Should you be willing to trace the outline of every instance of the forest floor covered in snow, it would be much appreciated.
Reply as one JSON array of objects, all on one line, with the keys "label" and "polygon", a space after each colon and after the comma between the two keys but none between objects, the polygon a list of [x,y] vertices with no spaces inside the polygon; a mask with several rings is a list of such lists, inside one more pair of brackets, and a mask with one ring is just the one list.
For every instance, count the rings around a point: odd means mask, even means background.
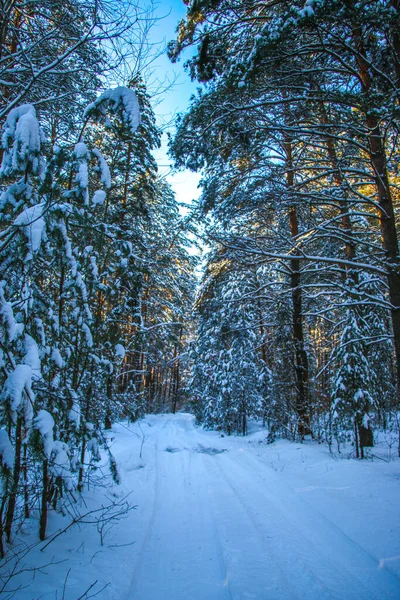
[{"label": "forest floor covered in snow", "polygon": [[[86,493],[81,513],[98,510],[83,520],[94,521],[100,516],[101,523],[77,523],[45,547],[59,529],[67,526],[70,518],[51,514],[47,541],[30,550],[17,566],[28,570],[10,580],[9,588],[19,589],[15,596],[18,600],[75,600],[94,597],[106,600],[329,600],[398,600],[400,596],[400,463],[395,448],[380,446],[380,459],[359,461],[331,456],[327,447],[310,441],[300,444],[282,440],[270,445],[265,444],[265,433],[254,426],[248,437],[225,436],[196,427],[190,414],[149,416],[133,425],[121,424],[114,426],[110,439],[121,476],[121,485],[109,485]],[[29,546],[33,541],[37,526],[32,520],[25,525],[19,537]],[[118,505],[105,514],[102,507],[113,503]],[[136,507],[124,513],[126,495],[128,502]],[[100,478],[107,468],[100,466],[95,475]],[[116,514],[113,526],[109,531],[111,511]],[[46,564],[45,568],[32,572],[29,568]]]}]

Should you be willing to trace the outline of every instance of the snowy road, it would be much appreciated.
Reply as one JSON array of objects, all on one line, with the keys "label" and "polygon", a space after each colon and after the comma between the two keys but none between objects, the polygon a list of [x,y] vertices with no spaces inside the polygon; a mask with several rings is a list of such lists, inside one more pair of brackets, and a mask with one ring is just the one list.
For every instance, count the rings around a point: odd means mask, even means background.
[{"label": "snowy road", "polygon": [[[248,437],[228,437],[196,427],[190,414],[149,416],[129,426],[125,422],[114,427],[109,439],[123,480],[120,486],[89,489],[82,510],[98,509],[129,494],[130,501],[138,506],[116,522],[101,544],[97,524],[82,524],[69,529],[42,551],[39,545],[27,557],[31,565],[50,565],[39,571],[25,571],[17,600],[75,600],[88,597],[84,592],[88,589],[101,600],[400,600],[400,460],[395,456],[396,448],[386,443],[386,460],[362,461],[333,459],[325,445],[308,442],[301,445],[282,440],[270,445],[265,444],[265,431],[254,429]],[[49,535],[65,527],[70,521],[52,512]],[[33,522],[24,529],[27,541],[36,539],[37,524]],[[100,478],[108,472],[105,466],[96,472]]]},{"label": "snowy road", "polygon": [[[145,439],[143,448],[144,470],[148,468],[146,488],[153,491],[145,506],[139,506],[142,534],[132,553],[133,568],[125,600],[239,600],[352,599],[379,600],[400,598],[399,555],[383,557],[379,554],[379,546],[362,530],[371,528],[370,522],[364,520],[362,496],[356,504],[346,492],[350,486],[333,486],[322,491],[330,501],[320,504],[321,486],[300,487],[303,473],[286,477],[283,463],[268,464],[272,450],[265,446],[258,453],[257,442],[250,444],[245,439],[221,437],[217,434],[196,428],[192,416],[183,414],[148,417],[142,428]],[[303,453],[305,448],[291,444]]]}]

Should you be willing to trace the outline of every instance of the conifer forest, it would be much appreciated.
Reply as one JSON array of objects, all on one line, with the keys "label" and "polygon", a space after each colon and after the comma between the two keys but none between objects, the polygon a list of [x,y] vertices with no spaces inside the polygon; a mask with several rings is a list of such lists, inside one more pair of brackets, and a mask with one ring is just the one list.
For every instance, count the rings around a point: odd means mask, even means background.
[{"label": "conifer forest", "polygon": [[[400,0],[133,0],[0,0],[0,596],[6,600],[288,600],[397,600],[400,596],[400,250]],[[199,177],[198,198],[186,187],[179,198],[173,176]],[[189,102],[174,106],[173,89]]]}]

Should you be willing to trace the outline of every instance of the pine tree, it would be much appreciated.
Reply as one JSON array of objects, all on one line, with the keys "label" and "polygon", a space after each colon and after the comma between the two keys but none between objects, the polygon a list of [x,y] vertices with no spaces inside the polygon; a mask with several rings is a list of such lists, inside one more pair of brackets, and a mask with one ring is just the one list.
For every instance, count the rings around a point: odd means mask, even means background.
[{"label": "pine tree", "polygon": [[209,259],[207,272],[197,303],[199,314],[198,334],[193,354],[194,364],[190,388],[193,398],[198,419],[207,427],[222,429],[229,434],[233,432],[247,434],[247,418],[256,415],[258,406],[262,403],[261,394],[261,383],[259,359],[256,348],[257,340],[251,308],[241,298],[248,291],[244,282],[246,278],[246,272],[233,273],[230,269],[228,258],[217,254]]},{"label": "pine tree", "polygon": [[[391,1],[377,3],[365,2],[361,11],[359,3],[342,0],[328,5],[321,2],[280,2],[265,6],[258,3],[196,2],[188,7],[186,20],[180,24],[178,40],[170,45],[171,58],[176,59],[187,46],[196,46],[196,54],[187,62],[192,76],[208,86],[187,118],[186,126],[195,123],[194,112],[208,119],[207,136],[194,137],[195,127],[187,127],[187,135],[178,141],[177,154],[190,155],[188,162],[197,167],[211,158],[214,170],[218,165],[209,153],[217,146],[211,136],[216,128],[224,132],[225,147],[224,153],[230,156],[233,142],[245,148],[251,133],[256,138],[265,131],[297,141],[300,161],[288,170],[299,174],[293,191],[300,202],[309,197],[322,219],[313,224],[315,235],[294,236],[299,241],[301,261],[324,259],[325,263],[335,264],[335,257],[307,252],[315,240],[329,234],[345,242],[346,261],[340,260],[349,269],[354,260],[356,235],[351,232],[350,211],[368,219],[370,245],[363,240],[361,254],[367,247],[373,256],[372,263],[379,262],[388,279],[392,322],[397,360],[399,366],[399,310],[398,244],[393,207],[395,193],[389,175],[394,166],[391,156],[395,152],[396,106],[398,94],[399,54],[398,50],[399,22],[398,12]],[[265,256],[278,254],[264,245]],[[381,234],[383,254],[376,253]],[[293,251],[289,246],[284,253],[288,261]],[[366,262],[360,262],[356,268],[368,270]],[[246,152],[249,164],[256,152]],[[235,132],[236,122],[245,122]],[[288,117],[285,124],[281,118],[285,113]],[[275,158],[281,154],[274,148]],[[360,188],[367,192],[360,197]]]},{"label": "pine tree", "polygon": [[[1,268],[3,313],[6,317],[2,334],[3,371],[4,375],[2,395],[4,403],[1,419],[14,449],[13,474],[7,474],[6,491],[9,496],[7,503],[3,502],[5,535],[10,539],[21,482],[21,472],[27,473],[26,461],[32,451],[32,459],[42,461],[42,491],[40,537],[45,538],[48,502],[72,487],[74,466],[84,454],[86,421],[81,421],[80,416],[83,399],[87,399],[87,381],[93,362],[92,310],[90,306],[96,275],[92,268],[87,269],[87,236],[81,235],[93,215],[89,200],[93,179],[90,174],[90,160],[99,158],[81,141],[76,144],[71,155],[65,150],[56,149],[46,164],[44,157],[44,137],[32,106],[26,105],[11,111],[4,126],[2,176],[9,182],[2,195],[2,230],[3,235]],[[138,118],[138,110],[120,113],[122,118]],[[131,91],[130,109],[136,98]],[[120,110],[126,110],[122,100]]]},{"label": "pine tree", "polygon": [[376,407],[376,402],[370,392],[374,387],[372,383],[374,375],[367,358],[364,338],[366,326],[365,322],[355,310],[347,309],[344,326],[339,345],[335,352],[335,360],[339,364],[333,381],[331,417],[333,432],[339,441],[344,441],[348,432],[354,431],[356,457],[364,458],[364,447],[373,445],[372,438],[372,432],[370,428],[371,410]]}]

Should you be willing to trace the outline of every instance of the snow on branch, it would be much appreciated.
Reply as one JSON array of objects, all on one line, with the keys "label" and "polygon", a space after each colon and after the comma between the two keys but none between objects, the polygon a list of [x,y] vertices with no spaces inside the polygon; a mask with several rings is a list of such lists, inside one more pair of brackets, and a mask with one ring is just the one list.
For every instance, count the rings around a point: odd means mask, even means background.
[{"label": "snow on branch", "polygon": [[35,428],[40,432],[42,439],[44,448],[45,456],[50,457],[54,442],[53,435],[54,424],[54,420],[52,416],[47,410],[41,409],[35,418],[34,423]]},{"label": "snow on branch", "polygon": [[25,228],[25,232],[27,240],[28,255],[25,260],[31,259],[34,253],[37,252],[46,234],[45,221],[43,214],[45,206],[43,202],[27,208],[14,220],[13,226]]},{"label": "snow on branch", "polygon": [[4,175],[8,176],[17,173],[24,173],[29,171],[36,175],[40,172],[42,164],[40,158],[41,146],[44,142],[45,138],[36,116],[35,108],[29,104],[25,104],[11,110],[3,127],[2,146],[4,153],[3,160],[0,171],[0,175]]},{"label": "snow on branch", "polygon": [[[32,416],[32,406],[31,399],[33,396],[32,387],[32,377],[33,379],[32,368],[26,364],[18,364],[15,368],[7,377],[2,391],[1,398],[4,402],[9,402],[9,406],[10,412],[13,422],[16,422],[17,414],[22,404],[24,404],[25,414],[25,419],[28,424],[30,423]],[[23,394],[25,391],[28,397],[25,401],[23,395]]]},{"label": "snow on branch", "polygon": [[0,460],[2,464],[10,470],[13,468],[15,455],[13,446],[12,445],[8,434],[5,429],[0,429]]},{"label": "snow on branch", "polygon": [[330,264],[335,264],[341,266],[351,267],[352,269],[369,271],[383,275],[387,275],[387,270],[378,266],[373,265],[357,261],[342,259],[335,257],[327,257],[312,255],[304,253],[299,254],[281,253],[259,248],[253,248],[249,246],[242,245],[238,245],[227,243],[221,240],[217,240],[225,247],[231,250],[235,250],[239,252],[245,252],[250,254],[277,260],[295,260],[315,262],[320,262]]},{"label": "snow on branch", "polygon": [[96,119],[105,119],[105,124],[110,126],[110,122],[107,116],[107,110],[112,114],[119,114],[123,122],[129,129],[132,134],[135,133],[140,124],[140,110],[138,100],[136,94],[132,89],[121,86],[107,90],[100,95],[96,100],[87,107],[83,115],[85,120],[92,118]]}]

